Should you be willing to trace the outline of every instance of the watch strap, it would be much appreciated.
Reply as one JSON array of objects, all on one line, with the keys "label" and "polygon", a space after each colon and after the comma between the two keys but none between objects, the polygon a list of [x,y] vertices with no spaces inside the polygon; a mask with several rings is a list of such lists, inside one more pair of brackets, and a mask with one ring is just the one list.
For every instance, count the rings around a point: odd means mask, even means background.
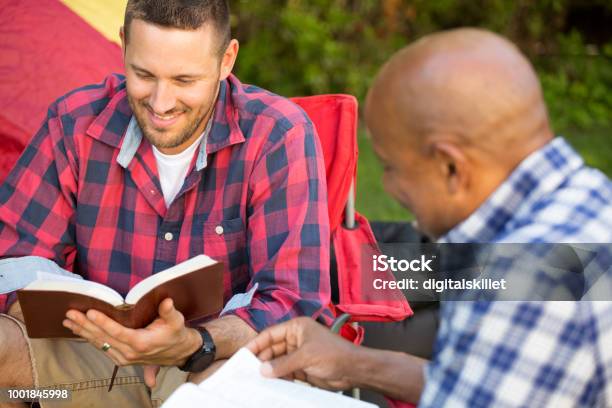
[{"label": "watch strap", "polygon": [[212,337],[206,328],[198,326],[194,327],[202,337],[202,346],[192,354],[187,360],[183,366],[179,367],[180,370],[190,372],[200,372],[206,369],[215,360],[216,348]]}]

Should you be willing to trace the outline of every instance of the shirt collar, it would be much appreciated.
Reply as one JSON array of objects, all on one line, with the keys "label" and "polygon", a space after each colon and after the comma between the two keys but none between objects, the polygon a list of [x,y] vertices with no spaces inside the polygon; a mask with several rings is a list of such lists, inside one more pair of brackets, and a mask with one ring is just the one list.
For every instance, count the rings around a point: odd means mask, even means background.
[{"label": "shirt collar", "polygon": [[[114,90],[106,106],[95,119],[87,129],[87,134],[96,139],[113,147],[120,148],[120,152],[117,161],[123,167],[129,166],[142,140],[142,133],[134,118],[127,99],[127,93],[125,87],[125,79],[117,74],[117,78],[121,81]],[[203,139],[196,163],[196,169],[201,170],[207,166],[207,156],[231,145],[244,142],[245,138],[239,126],[239,114],[234,99],[241,99],[243,95],[242,84],[233,74],[220,83],[219,93],[213,114],[207,126],[208,133]]]},{"label": "shirt collar", "polygon": [[[116,160],[118,164],[125,168],[127,168],[135,155],[139,147],[143,137],[143,135],[135,117],[132,116],[129,123],[123,142]],[[202,140],[198,152],[198,156],[196,162],[196,170],[199,171],[207,167],[207,153],[206,151],[209,134],[212,127],[214,112],[213,112],[203,133]]]},{"label": "shirt collar", "polygon": [[556,190],[571,174],[584,165],[582,159],[562,137],[557,137],[524,159],[505,181],[500,185],[478,209],[437,241],[441,243],[450,242],[491,242],[504,231],[510,221],[514,218],[520,217],[531,211],[532,207],[538,200]]}]

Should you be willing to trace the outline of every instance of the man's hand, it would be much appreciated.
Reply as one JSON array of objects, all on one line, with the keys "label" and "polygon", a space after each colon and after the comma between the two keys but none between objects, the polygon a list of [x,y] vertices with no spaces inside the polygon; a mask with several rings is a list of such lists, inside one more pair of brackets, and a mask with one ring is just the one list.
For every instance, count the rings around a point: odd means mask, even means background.
[{"label": "man's hand", "polygon": [[372,349],[356,346],[331,332],[311,319],[302,317],[266,329],[246,346],[252,352],[265,362],[261,369],[263,376],[293,378],[305,381],[319,387],[334,390],[342,390],[354,387],[371,389],[396,399],[417,404],[424,387],[423,370],[427,360],[399,352]]},{"label": "man's hand", "polygon": [[283,377],[305,381],[321,388],[333,390],[344,390],[354,386],[348,373],[353,369],[355,357],[359,354],[359,348],[309,318],[300,317],[266,329],[247,345],[247,348],[265,362],[262,366],[262,375],[270,377]]},{"label": "man's hand", "polygon": [[110,358],[118,365],[122,366],[126,365],[139,364],[148,365],[145,369],[145,379],[148,385],[154,384],[155,376],[159,365],[170,365],[181,366],[201,345],[201,338],[197,331],[186,327],[184,317],[174,306],[172,300],[168,298],[161,302],[159,308],[159,317],[144,329],[133,329],[127,328],[116,322],[102,313],[95,310],[90,310],[85,314],[75,310],[69,310],[63,324],[75,334],[87,340],[98,349],[105,343],[111,344],[111,348],[107,352]]}]

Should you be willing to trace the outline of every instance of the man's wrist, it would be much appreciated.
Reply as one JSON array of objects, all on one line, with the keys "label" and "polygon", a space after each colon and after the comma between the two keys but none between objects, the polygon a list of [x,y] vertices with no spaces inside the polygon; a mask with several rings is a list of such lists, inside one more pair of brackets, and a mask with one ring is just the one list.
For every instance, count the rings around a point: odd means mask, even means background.
[{"label": "man's wrist", "polygon": [[367,388],[367,385],[372,382],[370,376],[378,369],[377,364],[376,355],[372,355],[370,348],[356,346],[352,348],[352,354],[349,360],[354,364],[351,364],[353,368],[347,371],[347,379],[353,388]]},{"label": "man's wrist", "polygon": [[237,351],[258,334],[245,322],[240,317],[233,315],[227,315],[217,319],[207,322],[203,325],[207,330],[212,338],[216,348],[216,360],[229,359]]},{"label": "man's wrist", "polygon": [[176,366],[181,367],[185,364],[188,359],[195,353],[203,347],[203,341],[201,336],[197,330],[193,328],[187,328],[187,342],[188,346],[186,351],[186,355],[182,357],[177,363]]},{"label": "man's wrist", "polygon": [[424,388],[423,368],[427,361],[421,358],[395,351],[381,350],[364,347],[357,347],[358,351],[353,358],[355,363],[350,371],[348,381],[353,387],[370,389],[399,400],[413,403],[417,403]]}]

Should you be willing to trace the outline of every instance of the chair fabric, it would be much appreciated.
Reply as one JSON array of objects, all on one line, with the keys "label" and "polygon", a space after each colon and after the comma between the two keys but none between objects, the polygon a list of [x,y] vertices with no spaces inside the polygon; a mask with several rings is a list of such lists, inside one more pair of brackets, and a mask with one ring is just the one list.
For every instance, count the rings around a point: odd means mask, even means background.
[{"label": "chair fabric", "polygon": [[[351,95],[335,94],[337,95],[318,95],[291,99],[303,108],[315,125],[322,146],[327,175],[329,211],[332,239],[336,260],[339,302],[334,306],[336,314],[347,313],[351,315],[351,321],[398,321],[412,315],[412,311],[401,291],[385,290],[384,295],[363,287],[365,268],[371,264],[365,259],[371,259],[371,255],[380,253],[375,237],[366,218],[356,212],[356,226],[352,229],[346,229],[342,224],[345,206],[350,192],[350,188],[356,176],[358,152],[357,141],[357,125],[358,111],[357,100]],[[355,338],[361,338],[363,333],[355,333]],[[394,279],[389,271],[387,279]]]},{"label": "chair fabric", "polygon": [[322,146],[325,165],[328,193],[328,205],[330,221],[330,228],[333,233],[343,221],[344,210],[352,182],[356,176],[358,154],[357,139],[357,132],[358,106],[356,98],[350,95],[342,94],[329,94],[291,98],[291,100],[302,108],[314,123]]},{"label": "chair fabric", "polygon": [[[349,313],[352,317],[351,321],[401,321],[413,314],[411,307],[403,294],[398,290],[385,289],[380,291],[368,286],[367,282],[372,282],[365,277],[371,276],[372,271],[365,268],[370,268],[372,255],[382,255],[367,219],[360,214],[356,212],[356,227],[352,229],[338,228],[332,236],[332,241],[336,255],[339,293],[339,301],[335,308],[342,313]],[[377,277],[386,280],[395,280],[391,272],[376,271]]]}]

